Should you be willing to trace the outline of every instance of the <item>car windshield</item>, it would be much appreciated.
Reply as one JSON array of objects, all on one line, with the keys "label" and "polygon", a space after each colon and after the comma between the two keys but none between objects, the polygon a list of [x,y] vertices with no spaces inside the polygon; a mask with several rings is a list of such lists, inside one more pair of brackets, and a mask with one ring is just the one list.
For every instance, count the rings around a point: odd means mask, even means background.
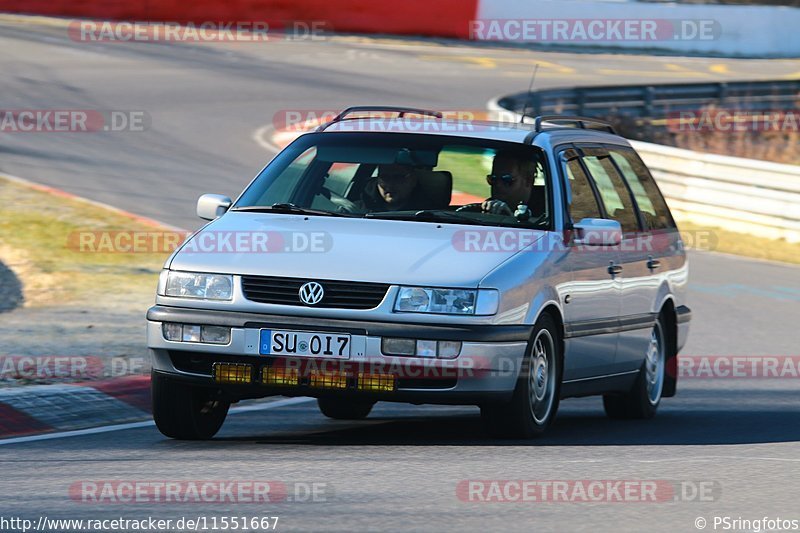
[{"label": "car windshield", "polygon": [[543,154],[539,148],[517,143],[436,135],[353,133],[310,133],[297,140],[273,160],[244,192],[231,210],[392,219],[462,224],[516,226],[545,228],[550,226],[550,195]]}]

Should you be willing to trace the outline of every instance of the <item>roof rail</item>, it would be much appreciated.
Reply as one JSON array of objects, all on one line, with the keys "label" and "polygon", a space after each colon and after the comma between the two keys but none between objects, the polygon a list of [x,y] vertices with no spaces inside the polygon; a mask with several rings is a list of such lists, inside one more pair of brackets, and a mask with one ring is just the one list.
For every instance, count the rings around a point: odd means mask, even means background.
[{"label": "roof rail", "polygon": [[[544,130],[543,123],[546,122],[569,122],[581,129],[597,129],[598,126],[613,134],[617,133],[614,128],[609,122],[598,119],[578,116],[558,115],[543,115],[535,117],[535,131],[540,132]],[[592,128],[587,128],[587,124],[592,124]]]},{"label": "roof rail", "polygon": [[353,106],[345,109],[329,122],[320,126],[317,131],[322,131],[333,124],[347,119],[348,115],[356,113],[371,112],[383,112],[398,113],[398,118],[401,118],[408,114],[431,116],[442,120],[443,116],[441,112],[416,108],[397,107],[389,106]]}]

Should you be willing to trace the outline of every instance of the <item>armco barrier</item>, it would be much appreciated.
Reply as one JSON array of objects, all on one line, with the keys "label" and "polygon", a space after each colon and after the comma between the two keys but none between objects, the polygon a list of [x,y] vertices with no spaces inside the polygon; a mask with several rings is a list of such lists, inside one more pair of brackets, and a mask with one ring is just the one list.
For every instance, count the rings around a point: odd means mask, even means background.
[{"label": "armco barrier", "polygon": [[649,167],[676,216],[703,225],[708,225],[774,239],[782,238],[790,242],[800,242],[800,166],[778,164],[742,158],[700,153],[693,151],[640,142],[631,142]]},{"label": "armco barrier", "polygon": [[189,2],[178,0],[0,0],[0,11],[57,16],[136,21],[165,21],[182,23],[195,22],[258,21],[265,22],[272,28],[281,28],[292,22],[323,22],[323,29],[343,32],[375,33],[436,36],[456,38],[468,38],[470,21],[475,18],[478,0],[404,0],[400,2],[377,0],[197,0]]},{"label": "armco barrier", "polygon": [[[676,217],[703,225],[718,227],[773,239],[784,239],[789,242],[800,242],[800,166],[779,164],[742,158],[702,153],[644,142],[631,142],[652,172]],[[509,120],[509,110],[492,101],[489,110],[501,114],[505,120]],[[498,101],[508,103],[507,98]]]},{"label": "armco barrier", "polygon": [[528,115],[566,114],[600,118],[612,116],[642,119],[663,118],[670,114],[685,111],[696,112],[711,103],[720,108],[748,111],[758,111],[794,108],[800,100],[800,79],[794,80],[746,81],[732,82],[664,84],[620,86],[594,86],[546,89],[529,93],[519,93],[501,98],[497,103],[503,108],[515,111],[525,110]]}]

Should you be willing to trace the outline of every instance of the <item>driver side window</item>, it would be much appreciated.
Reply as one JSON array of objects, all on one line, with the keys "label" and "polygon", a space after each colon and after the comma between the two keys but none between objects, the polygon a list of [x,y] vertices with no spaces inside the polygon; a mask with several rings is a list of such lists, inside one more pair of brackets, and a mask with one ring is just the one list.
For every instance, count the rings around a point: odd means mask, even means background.
[{"label": "driver side window", "polygon": [[568,211],[573,223],[576,223],[585,218],[602,218],[602,214],[588,177],[584,171],[577,158],[569,161],[565,164],[567,183],[570,189]]}]

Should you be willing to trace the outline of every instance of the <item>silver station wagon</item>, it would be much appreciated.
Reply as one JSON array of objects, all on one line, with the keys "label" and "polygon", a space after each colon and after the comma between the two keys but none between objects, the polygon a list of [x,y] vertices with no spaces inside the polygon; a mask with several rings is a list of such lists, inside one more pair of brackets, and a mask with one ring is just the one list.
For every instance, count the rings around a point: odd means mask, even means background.
[{"label": "silver station wagon", "polygon": [[207,440],[218,432],[233,402],[276,395],[316,397],[322,414],[335,419],[364,419],[377,401],[477,405],[488,432],[495,437],[527,438],[542,434],[554,420],[561,398],[602,394],[605,411],[612,418],[651,418],[662,399],[676,394],[678,352],[686,342],[691,314],[685,301],[689,269],[680,234],[653,177],[630,144],[605,123],[580,117],[546,116],[521,124],[445,120],[438,112],[415,109],[360,107],[349,109],[315,131],[301,135],[270,162],[236,200],[210,193],[198,199],[197,214],[210,222],[185,241],[167,261],[160,278],[155,305],[147,312],[154,421],[166,437]]}]

